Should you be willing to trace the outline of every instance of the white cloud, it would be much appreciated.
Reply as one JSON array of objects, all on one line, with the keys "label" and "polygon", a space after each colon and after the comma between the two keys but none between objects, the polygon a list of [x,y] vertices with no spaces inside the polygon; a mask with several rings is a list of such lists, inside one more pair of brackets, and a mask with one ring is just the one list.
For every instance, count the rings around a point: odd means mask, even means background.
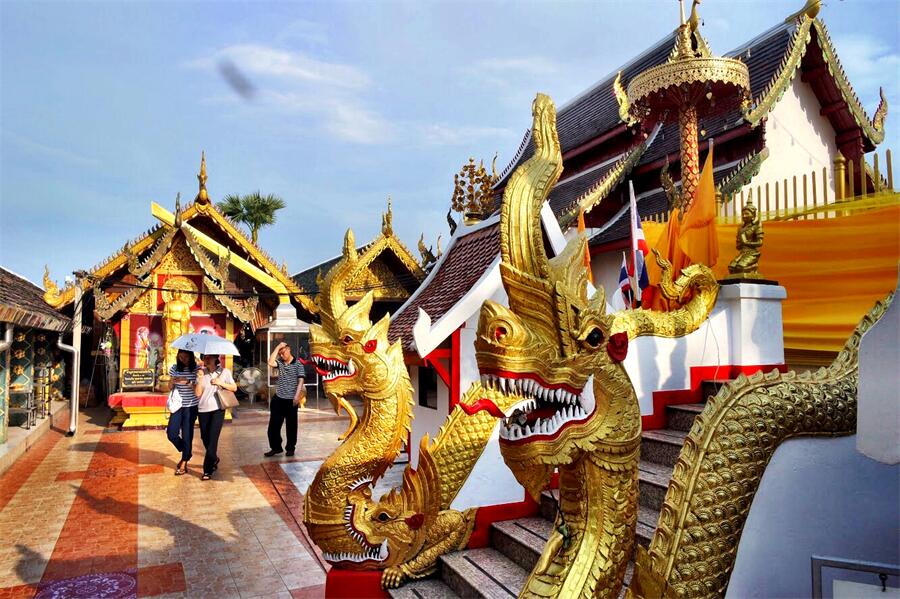
[{"label": "white cloud", "polygon": [[259,78],[317,84],[346,88],[364,88],[371,82],[366,74],[352,66],[318,60],[300,52],[293,52],[255,44],[241,44],[224,48],[206,57],[187,63],[189,67],[208,68],[214,67],[222,60],[232,61],[242,73],[251,78]]},{"label": "white cloud", "polygon": [[878,101],[878,89],[883,86],[888,96],[895,96],[900,90],[898,86],[898,73],[900,73],[900,54],[891,51],[887,44],[875,38],[856,34],[850,34],[834,40],[834,44],[840,60],[852,85],[869,110],[873,111],[875,106],[870,104]]},{"label": "white cloud", "polygon": [[[305,118],[307,125],[320,128],[340,140],[361,144],[383,143],[391,137],[392,127],[379,113],[366,107],[366,94],[372,81],[364,71],[352,65],[324,61],[304,53],[256,44],[242,44],[225,47],[207,56],[185,63],[186,67],[206,70],[213,74],[221,62],[226,61],[234,66],[254,88],[253,103],[243,103],[237,95],[228,95],[224,99],[251,112],[255,103],[265,112],[286,113]],[[224,98],[221,94],[203,99],[208,102],[221,102]]]},{"label": "white cloud", "polygon": [[478,60],[465,68],[473,73],[492,74],[515,74],[538,75],[551,74],[559,69],[559,65],[549,59],[541,57],[533,57],[531,58],[490,58]]},{"label": "white cloud", "polygon": [[312,45],[318,45],[323,46],[327,44],[329,38],[326,26],[321,23],[300,19],[296,19],[287,24],[276,36],[275,40],[280,44],[287,42],[296,41],[306,42]]},{"label": "white cloud", "polygon": [[21,149],[30,154],[53,161],[63,161],[79,167],[95,167],[100,165],[100,161],[94,158],[82,155],[68,149],[47,145],[17,134],[7,129],[2,132],[3,136],[15,144]]},{"label": "white cloud", "polygon": [[420,131],[420,137],[425,143],[436,145],[460,145],[469,146],[474,145],[480,140],[502,140],[513,135],[512,131],[506,128],[492,127],[458,126],[454,126],[444,123],[424,124]]}]

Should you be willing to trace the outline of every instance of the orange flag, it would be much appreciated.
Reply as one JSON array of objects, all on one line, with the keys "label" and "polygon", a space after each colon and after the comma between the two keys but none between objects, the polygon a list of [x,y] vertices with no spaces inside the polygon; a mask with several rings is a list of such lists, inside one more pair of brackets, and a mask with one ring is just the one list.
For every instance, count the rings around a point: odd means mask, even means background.
[{"label": "orange flag", "polygon": [[689,207],[682,221],[678,244],[691,263],[703,264],[710,267],[714,266],[718,258],[718,241],[715,222],[716,214],[716,207],[715,186],[713,174],[713,149],[711,141],[700,179],[693,203]]},{"label": "orange flag", "polygon": [[[587,244],[585,247],[584,264],[587,269],[588,280],[593,284],[593,280],[591,266],[591,259],[589,247]],[[578,233],[584,233],[586,229],[583,209],[580,208],[577,221],[577,229]]]},{"label": "orange flag", "polygon": [[[683,223],[678,209],[674,209],[671,213],[665,229],[655,245],[653,249],[659,252],[660,256],[670,262],[673,266],[673,276],[677,278],[680,274],[682,269],[690,263],[678,244]],[[659,311],[666,311],[679,307],[671,304],[659,293],[658,288],[661,277],[661,271],[656,262],[655,257],[652,253],[648,256],[646,266],[651,287],[645,290],[642,296],[642,307]]]}]

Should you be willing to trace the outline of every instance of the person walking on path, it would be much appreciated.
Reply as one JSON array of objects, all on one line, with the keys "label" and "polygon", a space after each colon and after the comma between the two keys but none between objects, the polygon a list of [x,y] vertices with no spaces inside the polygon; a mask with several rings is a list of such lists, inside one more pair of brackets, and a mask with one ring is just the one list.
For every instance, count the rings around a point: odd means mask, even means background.
[{"label": "person walking on path", "polygon": [[187,471],[187,465],[192,456],[192,447],[194,426],[198,413],[198,403],[197,366],[193,353],[185,350],[179,350],[176,356],[176,363],[172,365],[169,371],[170,379],[169,390],[176,388],[181,398],[181,408],[171,414],[167,426],[167,436],[170,441],[181,454],[181,458],[175,470],[175,475],[184,475]]},{"label": "person walking on path", "polygon": [[230,370],[221,366],[219,356],[213,355],[201,355],[202,365],[198,371],[198,387],[200,394],[198,405],[198,413],[201,436],[206,452],[203,464],[203,471],[202,480],[209,480],[218,467],[219,459],[217,453],[218,442],[225,418],[225,409],[221,407],[220,403],[216,395],[219,388],[234,392],[238,389]]},{"label": "person walking on path", "polygon": [[278,344],[270,356],[268,362],[269,366],[278,369],[278,376],[275,396],[270,400],[270,418],[268,426],[268,437],[270,450],[264,454],[268,458],[282,453],[282,443],[281,432],[282,424],[286,422],[286,456],[294,456],[297,438],[298,416],[298,407],[305,389],[303,385],[304,381],[305,371],[303,364],[293,357],[290,347],[283,342]]}]

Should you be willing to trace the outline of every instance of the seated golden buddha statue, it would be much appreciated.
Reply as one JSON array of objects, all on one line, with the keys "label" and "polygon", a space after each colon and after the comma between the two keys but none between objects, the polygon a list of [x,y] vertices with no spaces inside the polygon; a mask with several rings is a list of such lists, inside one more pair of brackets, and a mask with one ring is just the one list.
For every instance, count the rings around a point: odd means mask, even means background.
[{"label": "seated golden buddha statue", "polygon": [[736,245],[738,254],[728,266],[729,273],[726,279],[761,279],[758,268],[764,236],[758,212],[752,201],[747,201],[742,210],[742,223],[737,232]]}]

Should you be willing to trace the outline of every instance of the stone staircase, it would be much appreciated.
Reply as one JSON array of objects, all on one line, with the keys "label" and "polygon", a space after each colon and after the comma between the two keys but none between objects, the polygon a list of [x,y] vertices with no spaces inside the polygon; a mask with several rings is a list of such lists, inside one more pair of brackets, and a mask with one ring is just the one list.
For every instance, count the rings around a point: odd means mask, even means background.
[{"label": "stone staircase", "polygon": [[[542,496],[539,516],[496,522],[491,526],[489,547],[459,551],[441,557],[436,577],[409,583],[390,592],[391,597],[409,599],[453,598],[512,599],[517,597],[551,533],[556,512],[556,491],[545,491]],[[666,407],[668,428],[659,430],[646,431],[642,434],[641,459],[639,466],[639,508],[636,535],[638,544],[648,546],[655,530],[672,472],[681,448],[695,418],[703,409],[704,403],[673,406]],[[703,385],[703,398],[713,396],[726,381],[705,381]],[[629,564],[625,580],[627,587],[632,575],[632,563]]]}]

